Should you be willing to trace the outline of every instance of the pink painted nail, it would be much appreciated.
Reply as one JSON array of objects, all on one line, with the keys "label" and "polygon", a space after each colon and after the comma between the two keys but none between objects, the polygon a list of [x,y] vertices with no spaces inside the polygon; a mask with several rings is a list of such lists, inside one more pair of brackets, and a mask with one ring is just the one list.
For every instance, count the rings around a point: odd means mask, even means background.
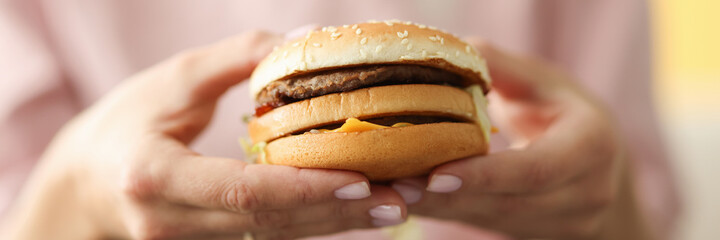
[{"label": "pink painted nail", "polygon": [[370,196],[371,194],[369,186],[366,182],[359,182],[350,184],[336,190],[334,194],[338,199],[353,200],[358,199],[362,199]]},{"label": "pink painted nail", "polygon": [[397,182],[392,185],[392,188],[398,192],[401,196],[406,204],[412,204],[418,202],[422,197],[422,193],[421,189],[415,186],[405,183],[401,182]]},{"label": "pink painted nail", "polygon": [[401,209],[399,206],[395,205],[381,205],[376,207],[369,210],[369,214],[375,219],[378,220],[395,221],[402,220],[402,216]]},{"label": "pink painted nail", "polygon": [[458,190],[462,185],[462,180],[456,176],[444,174],[437,174],[439,175],[434,175],[431,179],[429,184],[426,190],[431,192],[444,193],[452,192]]}]

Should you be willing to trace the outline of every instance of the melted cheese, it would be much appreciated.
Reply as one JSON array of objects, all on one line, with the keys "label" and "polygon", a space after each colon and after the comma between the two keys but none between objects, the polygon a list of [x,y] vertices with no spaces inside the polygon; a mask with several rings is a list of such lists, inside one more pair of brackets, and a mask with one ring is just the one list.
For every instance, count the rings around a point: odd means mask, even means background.
[{"label": "melted cheese", "polygon": [[323,129],[317,130],[323,133],[330,132],[354,132],[365,131],[395,127],[400,127],[411,126],[414,124],[404,122],[396,123],[389,127],[368,122],[360,120],[356,118],[348,118],[343,125],[338,128],[331,130]]}]

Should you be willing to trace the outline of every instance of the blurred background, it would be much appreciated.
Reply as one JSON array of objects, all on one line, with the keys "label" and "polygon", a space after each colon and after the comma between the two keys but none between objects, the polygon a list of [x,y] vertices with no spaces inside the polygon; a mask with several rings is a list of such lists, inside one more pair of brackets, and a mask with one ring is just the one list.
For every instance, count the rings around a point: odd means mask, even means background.
[{"label": "blurred background", "polygon": [[680,222],[678,239],[718,239],[720,235],[720,148],[720,72],[720,33],[718,25],[720,21],[720,1],[712,0],[652,0],[650,5],[653,25],[654,75],[655,75],[654,94],[666,140],[679,181],[679,188],[684,199],[684,217]]}]

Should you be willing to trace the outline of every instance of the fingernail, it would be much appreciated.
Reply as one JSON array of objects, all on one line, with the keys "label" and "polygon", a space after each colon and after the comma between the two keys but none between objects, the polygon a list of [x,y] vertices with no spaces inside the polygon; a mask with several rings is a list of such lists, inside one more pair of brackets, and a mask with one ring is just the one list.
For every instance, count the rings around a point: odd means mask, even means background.
[{"label": "fingernail", "polygon": [[378,227],[382,227],[396,225],[403,223],[405,220],[402,219],[398,220],[389,220],[377,219],[373,219],[372,222],[373,225]]},{"label": "fingernail", "polygon": [[396,205],[381,205],[376,207],[369,210],[369,214],[376,220],[395,221],[402,220],[402,215],[400,207]]},{"label": "fingernail", "polygon": [[442,193],[452,192],[458,190],[462,185],[462,180],[456,176],[443,174],[439,174],[432,177],[428,186],[426,189],[428,191]]},{"label": "fingernail", "polygon": [[319,27],[317,24],[308,24],[296,28],[289,31],[285,34],[285,39],[287,40],[291,40],[305,36],[309,31],[316,29]]},{"label": "fingernail", "polygon": [[400,182],[399,182],[392,184],[392,188],[396,190],[401,196],[406,204],[412,204],[417,202],[421,200],[422,195],[422,191],[418,187]]},{"label": "fingernail", "polygon": [[370,189],[368,183],[364,182],[359,182],[347,185],[335,191],[334,194],[337,198],[342,199],[351,200],[358,199],[362,199],[367,197],[371,195]]}]

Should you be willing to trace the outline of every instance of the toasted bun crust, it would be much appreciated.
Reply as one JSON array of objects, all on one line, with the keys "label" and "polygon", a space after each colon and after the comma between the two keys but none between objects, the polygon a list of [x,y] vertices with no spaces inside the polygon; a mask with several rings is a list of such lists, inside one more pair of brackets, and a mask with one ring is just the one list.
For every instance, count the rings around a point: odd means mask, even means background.
[{"label": "toasted bun crust", "polygon": [[249,133],[253,142],[269,141],[300,130],[341,122],[353,117],[362,119],[366,118],[393,115],[415,115],[448,116],[471,121],[476,118],[476,113],[471,96],[463,90],[453,87],[437,85],[412,84],[408,85],[396,85],[365,88],[347,92],[325,95],[297,102],[274,109],[249,123]]},{"label": "toasted bun crust", "polygon": [[468,79],[478,82],[487,90],[490,80],[485,61],[473,47],[453,35],[422,25],[413,24],[409,22],[390,21],[362,23],[335,28],[327,27],[320,31],[311,31],[305,37],[288,42],[278,48],[261,61],[251,76],[250,85],[251,96],[255,98],[264,87],[273,81],[285,79],[292,76],[327,69],[370,64],[416,64],[441,68],[459,74]]},{"label": "toasted bun crust", "polygon": [[307,168],[319,168],[349,170],[363,173],[372,181],[379,181],[423,175],[427,173],[435,166],[453,160],[475,155],[487,153],[488,145],[482,137],[481,129],[476,124],[464,123],[434,123],[403,127],[382,129],[358,132],[313,134],[297,135],[278,139],[269,143],[265,149],[266,153],[265,162],[272,164],[276,164]]}]

